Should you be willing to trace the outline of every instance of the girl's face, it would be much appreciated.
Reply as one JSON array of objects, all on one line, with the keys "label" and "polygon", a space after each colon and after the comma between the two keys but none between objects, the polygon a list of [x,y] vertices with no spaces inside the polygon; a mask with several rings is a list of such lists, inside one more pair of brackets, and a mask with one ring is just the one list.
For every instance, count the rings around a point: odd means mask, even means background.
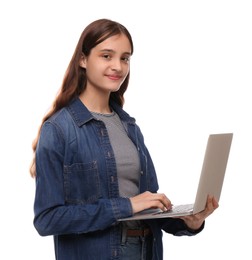
[{"label": "girl's face", "polygon": [[129,72],[130,66],[131,46],[129,41],[127,37],[123,34],[119,34],[108,38],[99,44],[94,47],[91,51],[88,57],[83,57],[80,62],[80,66],[86,69],[87,82],[86,89],[89,90],[94,90],[100,92],[104,92],[108,93],[117,91],[125,79]]}]

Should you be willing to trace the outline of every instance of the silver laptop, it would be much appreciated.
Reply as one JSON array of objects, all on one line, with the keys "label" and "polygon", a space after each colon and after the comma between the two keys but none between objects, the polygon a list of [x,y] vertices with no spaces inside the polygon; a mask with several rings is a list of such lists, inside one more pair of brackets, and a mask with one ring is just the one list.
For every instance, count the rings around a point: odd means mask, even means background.
[{"label": "silver laptop", "polygon": [[171,210],[163,212],[159,209],[151,209],[145,210],[132,216],[127,218],[119,219],[119,221],[162,218],[183,216],[188,215],[195,214],[205,209],[208,194],[209,195],[212,196],[219,202],[225,174],[232,140],[233,136],[233,133],[226,133],[222,134],[213,134],[209,135],[204,158],[203,164],[196,195],[195,202],[191,204],[177,205],[173,206]]}]

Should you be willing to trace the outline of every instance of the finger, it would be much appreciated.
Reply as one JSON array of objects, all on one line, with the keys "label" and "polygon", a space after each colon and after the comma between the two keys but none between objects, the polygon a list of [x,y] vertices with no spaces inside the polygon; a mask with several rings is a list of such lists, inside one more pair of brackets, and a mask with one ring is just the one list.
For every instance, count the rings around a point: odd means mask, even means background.
[{"label": "finger", "polygon": [[160,193],[150,193],[145,195],[148,195],[145,198],[146,202],[149,204],[149,208],[158,208],[162,210],[162,211],[166,211],[171,208],[172,205],[170,200],[164,195],[166,194]]},{"label": "finger", "polygon": [[164,207],[164,210],[168,210],[171,209],[172,205],[171,201],[169,200],[165,194],[161,193],[157,193],[154,199],[155,199],[161,202]]},{"label": "finger", "polygon": [[212,196],[208,196],[207,200],[206,211],[211,212],[211,213],[217,208],[218,208],[219,205],[216,199]]},{"label": "finger", "polygon": [[219,206],[219,204],[217,200],[213,197],[213,200],[212,201],[214,209],[217,209]]}]

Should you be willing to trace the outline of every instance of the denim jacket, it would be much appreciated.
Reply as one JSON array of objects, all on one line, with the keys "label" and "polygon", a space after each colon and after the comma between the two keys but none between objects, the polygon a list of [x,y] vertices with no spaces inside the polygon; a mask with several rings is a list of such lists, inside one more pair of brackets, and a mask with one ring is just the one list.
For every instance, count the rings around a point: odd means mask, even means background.
[{"label": "denim jacket", "polygon": [[[62,109],[50,118],[43,124],[36,152],[36,191],[34,205],[34,225],[41,236],[53,235],[56,259],[61,260],[95,260],[120,259],[121,225],[116,221],[120,218],[132,216],[132,208],[129,198],[124,198],[119,196],[115,157],[109,139],[108,133],[103,122],[95,119],[80,100],[76,98],[66,107]],[[143,136],[134,119],[115,103],[110,103],[111,107],[119,116],[130,138],[136,146],[138,151],[141,165],[140,192],[148,191],[157,192],[158,184],[153,162],[145,145]],[[201,231],[203,227],[196,232],[190,232],[181,219],[160,219],[147,221],[153,232],[153,259],[158,260],[162,259],[163,252],[162,243],[162,230],[175,235],[193,235]]]}]

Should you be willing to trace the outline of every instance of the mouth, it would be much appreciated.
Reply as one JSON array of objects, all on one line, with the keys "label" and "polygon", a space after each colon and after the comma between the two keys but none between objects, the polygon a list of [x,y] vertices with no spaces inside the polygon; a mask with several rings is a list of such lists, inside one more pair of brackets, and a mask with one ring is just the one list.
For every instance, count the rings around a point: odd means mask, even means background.
[{"label": "mouth", "polygon": [[121,79],[123,77],[119,75],[105,75],[111,80],[112,80],[116,81]]}]

